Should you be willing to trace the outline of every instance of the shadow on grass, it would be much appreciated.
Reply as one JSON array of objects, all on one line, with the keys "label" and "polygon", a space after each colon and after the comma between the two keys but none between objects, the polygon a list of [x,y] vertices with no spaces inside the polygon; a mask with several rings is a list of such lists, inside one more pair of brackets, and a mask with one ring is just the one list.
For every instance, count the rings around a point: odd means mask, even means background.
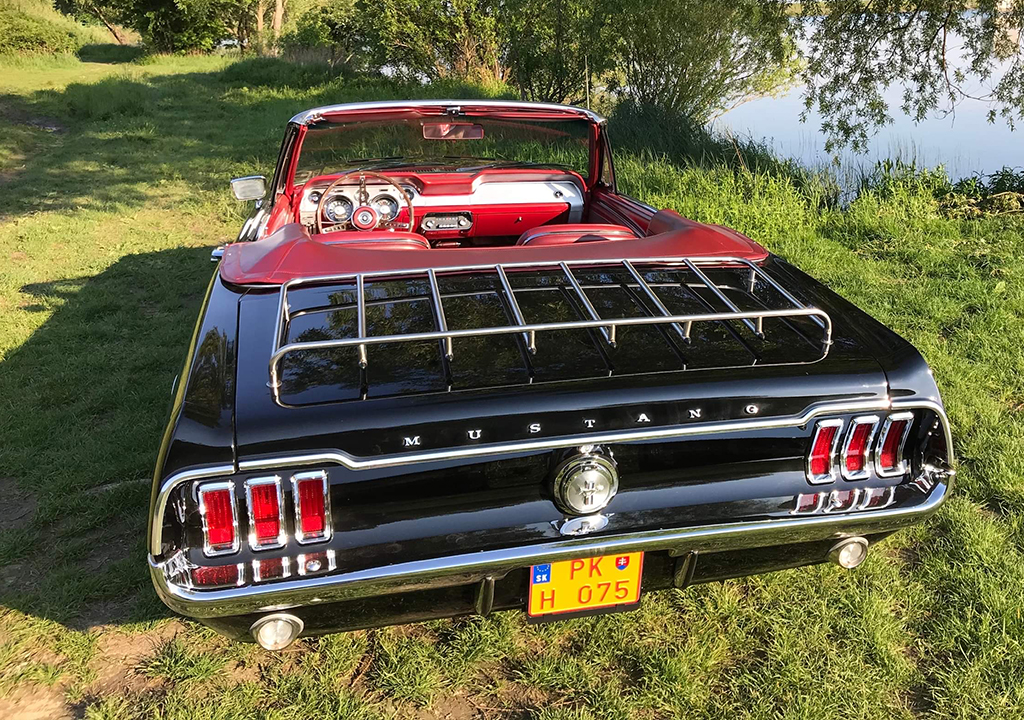
[{"label": "shadow on grass", "polygon": [[171,382],[179,370],[211,270],[207,248],[185,248],[126,256],[96,276],[27,285],[20,289],[38,300],[20,309],[35,313],[58,304],[50,319],[0,365],[0,396],[9,410],[0,421],[1,474],[11,476],[19,490],[32,496],[23,502],[39,503],[36,512],[0,525],[0,604],[77,628],[158,618],[167,613],[153,593],[148,577],[144,539],[148,513],[151,469],[170,404]]},{"label": "shadow on grass", "polygon": [[72,83],[62,90],[39,90],[28,95],[0,94],[0,107],[10,107],[22,116],[67,118],[68,134],[60,140],[60,151],[28,161],[25,170],[4,186],[0,217],[34,212],[96,208],[124,212],[148,204],[168,180],[187,185],[191,203],[212,202],[212,198],[227,198],[227,181],[235,175],[271,174],[286,124],[296,113],[319,105],[370,100],[489,96],[485,90],[471,85],[448,83],[426,86],[373,77],[350,79],[323,67],[300,66],[270,58],[246,59],[209,72],[175,72],[177,58],[148,55],[153,61],[128,66],[92,84]]}]

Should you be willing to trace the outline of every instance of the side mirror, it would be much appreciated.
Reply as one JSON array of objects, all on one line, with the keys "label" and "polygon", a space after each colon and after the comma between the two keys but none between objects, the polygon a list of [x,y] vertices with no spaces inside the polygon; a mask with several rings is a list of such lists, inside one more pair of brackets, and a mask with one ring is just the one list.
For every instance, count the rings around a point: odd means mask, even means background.
[{"label": "side mirror", "polygon": [[266,178],[263,176],[248,176],[230,180],[233,194],[238,200],[243,201],[258,200],[263,198],[266,194]]}]

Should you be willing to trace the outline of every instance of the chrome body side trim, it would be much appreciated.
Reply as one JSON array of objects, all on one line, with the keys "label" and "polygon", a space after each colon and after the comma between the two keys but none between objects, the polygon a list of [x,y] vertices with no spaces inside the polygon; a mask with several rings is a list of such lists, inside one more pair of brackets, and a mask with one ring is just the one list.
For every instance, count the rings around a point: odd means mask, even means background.
[{"label": "chrome body side trim", "polygon": [[237,470],[233,464],[207,467],[184,470],[174,474],[164,480],[156,497],[149,522],[150,554],[155,555],[161,555],[162,526],[168,500],[171,491],[180,484],[212,477],[223,477],[230,476]]},{"label": "chrome body side trim", "polygon": [[559,104],[504,100],[442,100],[374,101],[340,104],[313,108],[297,114],[291,118],[290,122],[301,125],[308,125],[321,119],[324,115],[350,112],[355,113],[378,110],[393,110],[431,108],[438,108],[442,114],[452,108],[479,107],[493,109],[532,110],[564,113],[568,116],[576,115],[593,123],[602,125],[608,123],[604,117],[588,109]]},{"label": "chrome body side trim", "polygon": [[536,564],[576,558],[642,551],[711,552],[866,535],[900,529],[934,513],[947,497],[948,485],[937,481],[931,492],[913,504],[848,515],[799,516],[599,537],[568,538],[536,545],[479,552],[396,564],[339,574],[224,591],[195,591],[167,584],[162,564],[149,557],[151,575],[160,597],[173,610],[192,617],[205,618],[260,612],[431,588],[478,583],[487,578],[499,578],[513,570]]},{"label": "chrome body side trim", "polygon": [[342,451],[328,451],[297,456],[274,457],[239,461],[239,471],[246,471],[293,466],[297,464],[339,464],[353,470],[371,469],[482,456],[564,448],[577,446],[677,438],[695,435],[804,426],[815,417],[823,414],[889,410],[890,404],[888,400],[867,400],[847,403],[829,403],[813,406],[799,416],[782,416],[771,418],[730,420],[712,423],[658,427],[642,430],[626,430],[556,437],[539,440],[528,440],[378,456],[369,458],[355,456]]}]

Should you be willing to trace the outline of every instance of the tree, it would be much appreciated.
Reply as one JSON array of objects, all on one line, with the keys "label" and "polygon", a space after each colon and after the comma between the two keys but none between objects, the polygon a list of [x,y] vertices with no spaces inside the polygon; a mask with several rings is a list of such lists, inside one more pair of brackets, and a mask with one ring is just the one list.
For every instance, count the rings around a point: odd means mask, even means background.
[{"label": "tree", "polygon": [[796,47],[790,36],[790,22],[786,14],[787,3],[777,0],[740,0],[728,3],[711,3],[692,0],[620,0],[614,23],[618,34],[618,80],[613,90],[640,105],[651,104],[676,110],[701,123],[752,97],[775,91],[791,82],[798,68]]},{"label": "tree", "polygon": [[368,39],[378,66],[387,67],[399,75],[430,81],[453,79],[488,83],[503,82],[507,79],[507,69],[503,64],[496,5],[488,0],[360,0],[356,7],[364,17],[368,32]]},{"label": "tree", "polygon": [[228,35],[227,20],[238,3],[231,0],[129,0],[130,4],[125,13],[131,24],[140,33],[147,44],[158,50],[172,52],[210,51],[218,41]]},{"label": "tree", "polygon": [[364,16],[355,11],[355,0],[336,0],[330,4],[312,8],[301,15],[290,30],[281,35],[280,44],[283,49],[297,55],[310,50],[323,52],[328,55],[331,67],[344,66],[351,70],[359,68],[363,64],[365,51],[365,39]]},{"label": "tree", "polygon": [[505,59],[509,69],[510,81],[518,88],[524,100],[580,104],[587,98],[590,78],[605,71],[611,64],[609,20],[611,16],[598,0],[554,0],[548,3],[537,0],[508,0],[502,5],[500,19],[505,40]]},{"label": "tree", "polygon": [[[1024,34],[1024,0],[844,0],[836,2],[806,2],[796,23],[806,46],[807,64],[803,74],[806,109],[818,111],[824,118],[822,129],[828,136],[829,151],[847,144],[863,150],[871,131],[891,121],[890,109],[882,93],[891,85],[903,85],[902,110],[919,121],[932,112],[953,113],[959,103],[973,98],[990,104],[990,122],[1000,118],[1012,125],[1024,117],[1024,54],[1020,40]],[[986,86],[987,90],[977,91],[971,88]]]},{"label": "tree", "polygon": [[119,45],[125,45],[125,37],[116,24],[122,21],[130,5],[127,0],[55,0],[54,5],[57,10],[74,16],[92,18],[101,22],[111,34]]}]

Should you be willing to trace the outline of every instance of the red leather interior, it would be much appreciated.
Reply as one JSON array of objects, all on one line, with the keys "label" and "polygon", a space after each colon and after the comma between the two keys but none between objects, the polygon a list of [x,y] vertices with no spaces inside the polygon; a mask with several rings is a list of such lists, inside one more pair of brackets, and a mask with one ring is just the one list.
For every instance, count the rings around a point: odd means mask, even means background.
[{"label": "red leather interior", "polygon": [[665,232],[677,230],[684,230],[692,226],[699,224],[682,216],[676,211],[668,209],[664,209],[655,213],[651,218],[648,226],[647,235],[656,235]]},{"label": "red leather interior", "polygon": [[[432,267],[471,266],[491,267],[499,263],[553,263],[566,260],[597,260],[618,262],[623,259],[703,257],[741,258],[756,262],[762,261],[769,255],[764,248],[738,233],[690,221],[686,228],[634,239],[627,246],[616,242],[574,242],[570,244],[435,249],[430,252],[402,252],[393,242],[366,240],[367,233],[356,236],[348,232],[344,240],[356,240],[353,244],[326,242],[311,238],[304,227],[296,223],[286,224],[276,232],[260,241],[234,243],[227,246],[220,267],[220,275],[226,282],[238,284],[281,284],[291,278]],[[385,232],[392,240],[403,239],[404,234]]]},{"label": "red leather interior", "polygon": [[330,246],[343,246],[347,248],[394,249],[431,249],[431,244],[419,233],[384,230],[383,231],[347,232],[326,233],[312,236],[314,240]]},{"label": "red leather interior", "polygon": [[591,223],[587,224],[571,224],[567,223],[558,225],[543,225],[524,232],[519,238],[516,245],[563,245],[581,242],[612,240],[633,239],[637,237],[633,231],[621,225]]}]

